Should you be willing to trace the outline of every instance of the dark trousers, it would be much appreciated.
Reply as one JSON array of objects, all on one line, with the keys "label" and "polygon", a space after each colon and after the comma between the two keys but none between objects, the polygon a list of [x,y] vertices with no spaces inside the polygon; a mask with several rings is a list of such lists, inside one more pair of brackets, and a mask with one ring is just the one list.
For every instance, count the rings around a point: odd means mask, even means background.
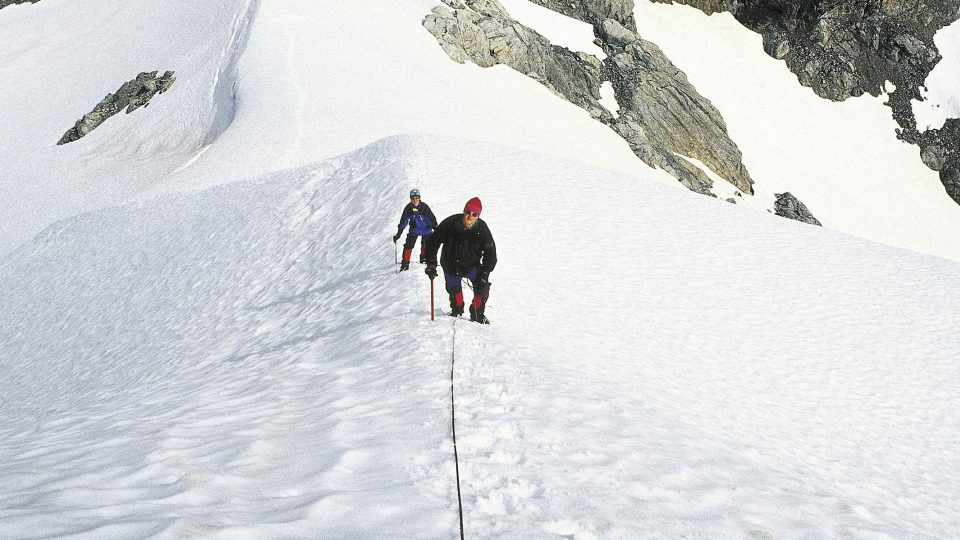
[{"label": "dark trousers", "polygon": [[462,287],[462,279],[466,278],[470,281],[473,288],[474,295],[471,306],[481,315],[484,311],[486,302],[489,296],[489,283],[485,281],[483,285],[477,285],[477,279],[479,275],[479,267],[475,266],[462,275],[453,274],[444,270],[444,276],[446,289],[448,293],[452,310],[462,312],[464,307],[464,301]]},{"label": "dark trousers", "polygon": [[[409,263],[414,245],[420,235],[414,234],[412,231],[407,234],[403,247],[404,247],[403,254],[403,261]],[[421,258],[424,255],[427,241],[430,235],[422,235],[420,254]]]}]

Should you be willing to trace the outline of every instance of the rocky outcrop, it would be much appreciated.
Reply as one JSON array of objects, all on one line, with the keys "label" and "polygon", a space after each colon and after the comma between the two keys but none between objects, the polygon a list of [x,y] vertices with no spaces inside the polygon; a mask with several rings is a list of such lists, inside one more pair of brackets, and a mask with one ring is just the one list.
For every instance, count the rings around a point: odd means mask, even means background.
[{"label": "rocky outcrop", "polygon": [[482,67],[504,64],[536,80],[558,95],[588,111],[595,118],[609,121],[613,115],[600,104],[601,62],[595,57],[552,45],[545,37],[509,18],[498,3],[492,0],[467,0],[466,4],[457,0],[443,0],[452,6],[461,6],[452,10],[438,6],[423,23],[451,58],[459,63],[472,62]]},{"label": "rocky outcrop", "polygon": [[[423,23],[452,59],[461,63],[469,61],[483,67],[504,64],[537,80],[552,91],[588,111],[592,117],[608,125],[626,140],[635,154],[649,165],[664,169],[693,191],[713,196],[711,178],[684,157],[695,158],[744,192],[752,193],[752,181],[743,165],[740,151],[729,137],[720,113],[689,84],[684,74],[671,63],[657,46],[640,38],[634,30],[631,0],[536,0],[541,4],[594,24],[595,34],[608,57],[602,61],[594,56],[553,45],[542,35],[510,18],[502,6],[494,0],[442,0],[447,5],[436,7]],[[619,106],[619,117],[600,104],[600,86],[605,80],[612,83]]]},{"label": "rocky outcrop", "polygon": [[775,205],[775,214],[780,216],[810,224],[821,226],[821,223],[813,215],[805,205],[789,192],[775,194],[776,198]]},{"label": "rocky outcrop", "polygon": [[948,194],[960,205],[960,160],[953,160],[940,171],[941,180]]},{"label": "rocky outcrop", "polygon": [[1,9],[10,5],[18,4],[31,3],[36,3],[41,0],[0,0],[0,9]]},{"label": "rocky outcrop", "polygon": [[634,9],[634,0],[529,0],[532,2],[572,18],[586,22],[598,27],[605,19],[612,19],[635,33],[637,29],[633,13]]},{"label": "rocky outcrop", "polygon": [[919,87],[940,57],[932,40],[936,31],[956,20],[960,13],[957,0],[741,0],[652,0],[658,3],[691,5],[709,14],[722,11],[730,12],[739,22],[762,36],[764,49],[769,55],[784,61],[803,85],[811,87],[821,97],[837,101],[867,93],[877,96],[883,92],[886,80],[900,86]]},{"label": "rocky outcrop", "polygon": [[903,101],[894,102],[894,95],[901,93],[899,88],[891,97],[889,104],[894,112],[894,117],[900,127],[897,131],[897,136],[902,140],[918,145],[921,150],[920,154],[923,162],[930,168],[937,171],[947,193],[956,203],[960,205],[960,193],[956,185],[956,168],[960,162],[960,119],[952,118],[947,120],[941,129],[931,129],[920,132],[917,128],[916,120],[909,99],[900,96]]},{"label": "rocky outcrop", "polygon": [[960,127],[953,118],[940,130],[918,131],[910,100],[921,100],[920,88],[940,58],[933,38],[937,31],[960,18],[960,2],[954,0],[803,0],[651,0],[668,4],[678,3],[695,7],[709,14],[722,11],[730,12],[739,22],[762,36],[764,49],[770,56],[783,60],[802,84],[811,88],[818,96],[837,101],[867,93],[877,96],[884,92],[888,80],[895,88],[886,101],[899,127],[898,138],[919,146],[924,164],[940,173],[940,178],[951,197],[960,204],[947,164],[960,161]]},{"label": "rocky outcrop", "polygon": [[148,106],[149,102],[156,94],[166,92],[175,82],[174,72],[168,71],[158,78],[157,71],[140,73],[136,78],[123,84],[117,92],[106,96],[91,112],[86,114],[70,129],[61,138],[57,144],[64,144],[78,140],[100,125],[110,117],[125,109],[127,114],[139,108]]},{"label": "rocky outcrop", "polygon": [[[614,129],[630,143],[635,153],[646,161],[667,170],[688,187],[695,190],[694,178],[702,183],[701,170],[681,156],[695,158],[742,191],[753,194],[752,181],[743,163],[740,150],[728,135],[725,123],[718,110],[689,83],[684,73],[674,66],[658,47],[611,19],[607,19],[596,29],[607,57],[604,61],[605,79],[612,83],[620,109],[620,115],[613,124]],[[654,151],[653,155],[643,156],[648,147]]]}]

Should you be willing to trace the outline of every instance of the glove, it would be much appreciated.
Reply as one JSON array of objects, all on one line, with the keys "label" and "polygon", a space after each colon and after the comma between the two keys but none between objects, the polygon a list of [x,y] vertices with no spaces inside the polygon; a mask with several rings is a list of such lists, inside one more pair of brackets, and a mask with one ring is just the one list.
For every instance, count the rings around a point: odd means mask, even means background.
[{"label": "glove", "polygon": [[481,271],[478,276],[476,285],[481,287],[489,285],[489,272]]},{"label": "glove", "polygon": [[396,243],[399,239],[401,235],[402,234],[398,232],[394,237],[393,235],[393,242]]},{"label": "glove", "polygon": [[436,267],[438,266],[434,262],[426,265],[425,274],[432,280],[437,277],[437,272]]}]

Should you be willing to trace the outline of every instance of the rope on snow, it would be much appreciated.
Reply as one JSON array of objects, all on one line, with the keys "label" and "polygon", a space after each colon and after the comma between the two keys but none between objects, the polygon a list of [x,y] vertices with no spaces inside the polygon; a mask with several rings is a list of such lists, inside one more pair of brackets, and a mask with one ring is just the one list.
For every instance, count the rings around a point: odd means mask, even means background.
[{"label": "rope on snow", "polygon": [[456,343],[456,318],[455,318],[452,326],[453,330],[453,336],[451,356],[450,392],[451,398],[451,420],[456,476],[458,504],[460,532],[460,539],[464,540],[463,510],[461,493],[458,456],[456,438],[455,415],[454,388],[454,374]]}]

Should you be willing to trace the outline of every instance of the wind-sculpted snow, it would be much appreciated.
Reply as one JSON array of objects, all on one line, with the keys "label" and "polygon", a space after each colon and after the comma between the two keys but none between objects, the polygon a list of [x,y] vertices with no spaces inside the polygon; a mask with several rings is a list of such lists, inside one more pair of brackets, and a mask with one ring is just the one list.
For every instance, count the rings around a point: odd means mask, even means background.
[{"label": "wind-sculpted snow", "polygon": [[[439,138],[395,137],[329,161],[215,189],[98,211],[59,222],[0,262],[0,463],[0,537],[120,537],[451,538],[458,528],[450,430],[450,362],[454,357],[458,445],[467,536],[488,538],[610,538],[949,537],[960,524],[960,477],[956,471],[960,338],[953,329],[960,265],[775,218],[657,184],[517,150]],[[397,276],[391,236],[410,187],[418,187],[439,217],[459,212],[465,200],[478,195],[498,246],[486,327],[442,316],[445,294],[438,285],[438,319],[429,322],[429,282],[418,267]]]}]

